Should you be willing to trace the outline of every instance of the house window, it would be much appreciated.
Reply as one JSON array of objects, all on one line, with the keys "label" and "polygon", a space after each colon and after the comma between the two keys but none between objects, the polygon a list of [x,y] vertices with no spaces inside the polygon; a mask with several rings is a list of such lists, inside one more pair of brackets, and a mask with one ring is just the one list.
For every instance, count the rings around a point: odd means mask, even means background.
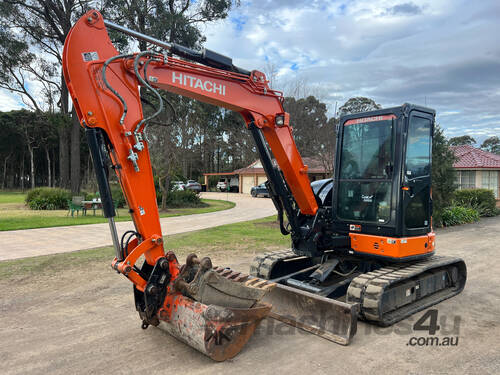
[{"label": "house window", "polygon": [[471,189],[476,187],[475,183],[476,171],[456,171],[455,178],[455,183],[457,187],[459,190],[466,189]]},{"label": "house window", "polygon": [[490,189],[493,190],[495,196],[498,200],[498,171],[482,171],[482,180],[481,187],[486,189]]}]

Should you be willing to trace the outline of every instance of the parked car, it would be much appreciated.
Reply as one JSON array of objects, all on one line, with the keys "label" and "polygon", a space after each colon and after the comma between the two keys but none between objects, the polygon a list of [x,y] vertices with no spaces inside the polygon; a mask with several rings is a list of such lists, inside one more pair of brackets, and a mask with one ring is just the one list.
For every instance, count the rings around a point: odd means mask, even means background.
[{"label": "parked car", "polygon": [[186,187],[183,181],[172,181],[172,186],[171,190],[174,191],[180,191],[185,190]]},{"label": "parked car", "polygon": [[[218,182],[216,188],[217,190],[221,191],[225,191],[238,192],[239,190],[239,181],[238,177],[232,177],[230,178],[221,178]],[[228,190],[228,186],[229,184],[229,188]]]},{"label": "parked car", "polygon": [[200,193],[202,189],[201,184],[196,181],[192,180],[188,180],[185,186],[186,191],[187,190],[191,190],[198,194],[199,193]]},{"label": "parked car", "polygon": [[220,191],[227,191],[227,185],[228,187],[227,180],[228,179],[223,178],[219,180],[216,186],[216,189]]},{"label": "parked car", "polygon": [[266,197],[270,197],[270,195],[265,183],[260,184],[260,185],[252,187],[250,192],[253,197],[256,197],[260,195]]},{"label": "parked car", "polygon": [[237,177],[231,177],[229,181],[230,189],[231,192],[239,192],[239,178]]}]

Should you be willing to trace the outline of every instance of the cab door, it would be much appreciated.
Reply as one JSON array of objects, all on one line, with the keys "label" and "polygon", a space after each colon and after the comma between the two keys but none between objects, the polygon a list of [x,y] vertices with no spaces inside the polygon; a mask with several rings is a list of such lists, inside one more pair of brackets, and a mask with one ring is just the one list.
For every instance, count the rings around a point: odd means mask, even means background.
[{"label": "cab door", "polygon": [[406,149],[404,160],[402,182],[402,196],[403,215],[402,219],[403,235],[408,236],[414,236],[423,235],[431,231],[431,217],[432,213],[431,188],[432,141],[434,122],[434,115],[432,114],[414,110],[410,112],[406,125]]}]

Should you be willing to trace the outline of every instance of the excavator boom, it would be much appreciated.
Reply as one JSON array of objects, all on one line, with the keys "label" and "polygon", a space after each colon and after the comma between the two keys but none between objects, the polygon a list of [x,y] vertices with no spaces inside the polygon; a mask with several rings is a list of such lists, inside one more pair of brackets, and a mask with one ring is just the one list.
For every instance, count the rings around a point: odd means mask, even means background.
[{"label": "excavator boom", "polygon": [[[283,210],[291,218],[292,238],[300,242],[298,216],[315,218],[319,209],[304,165],[294,142],[288,116],[282,106],[283,94],[269,88],[264,73],[236,68],[229,59],[212,51],[197,52],[178,45],[165,43],[105,21],[98,11],[89,11],[73,26],[65,42],[63,54],[63,71],[66,83],[81,124],[85,129],[104,207],[104,214],[108,218],[116,254],[112,268],[133,282],[136,308],[143,322],[142,327],[156,325],[216,360],[224,360],[237,354],[252,334],[256,326],[270,312],[271,304],[260,301],[276,284],[235,272],[220,269],[216,273],[208,259],[199,260],[193,254],[181,268],[174,253],[165,251],[158,212],[146,130],[150,117],[144,118],[139,87],[156,95],[161,110],[162,98],[158,90],[164,90],[239,112],[243,117],[254,138],[270,180],[273,199],[279,214],[284,233]],[[136,230],[124,233],[120,242],[113,219],[115,214],[107,176],[107,159],[116,174],[124,193]],[[148,41],[192,61],[181,60],[158,52],[144,51],[133,54],[120,54],[110,41],[106,27],[110,27]],[[355,306],[332,301],[321,301],[324,309],[339,305],[344,315],[350,318],[341,335],[332,334],[333,340],[346,344],[355,332],[356,317]],[[275,312],[274,316],[293,324],[302,317],[302,313],[295,311],[291,314]],[[271,149],[280,169],[273,167],[267,143]],[[315,331],[313,325],[302,324],[303,328]],[[138,261],[143,255],[145,260],[141,266]]]}]

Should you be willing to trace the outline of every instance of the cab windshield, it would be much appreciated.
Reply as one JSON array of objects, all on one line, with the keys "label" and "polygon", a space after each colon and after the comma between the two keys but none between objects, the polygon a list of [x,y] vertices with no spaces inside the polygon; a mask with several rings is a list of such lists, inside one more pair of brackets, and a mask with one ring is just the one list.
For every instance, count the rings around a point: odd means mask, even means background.
[{"label": "cab windshield", "polygon": [[379,116],[372,119],[360,119],[347,121],[344,126],[339,177],[339,186],[337,212],[338,217],[344,220],[357,221],[366,221],[380,223],[388,222],[390,218],[391,186],[393,167],[393,116]]},{"label": "cab windshield", "polygon": [[390,168],[392,164],[392,119],[390,120],[350,124],[347,122],[344,128],[340,175],[340,179],[382,179],[389,178]]}]

